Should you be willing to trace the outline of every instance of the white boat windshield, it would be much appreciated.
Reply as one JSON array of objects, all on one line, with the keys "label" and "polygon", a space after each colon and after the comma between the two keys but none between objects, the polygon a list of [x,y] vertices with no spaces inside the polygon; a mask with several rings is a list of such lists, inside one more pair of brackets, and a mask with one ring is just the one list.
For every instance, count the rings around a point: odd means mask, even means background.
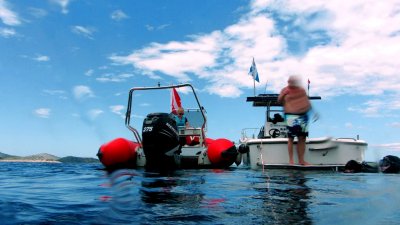
[{"label": "white boat windshield", "polygon": [[[200,110],[201,109],[185,109],[185,115],[188,120],[190,127],[197,128],[201,128],[205,122]],[[203,112],[205,113],[204,110]]]}]

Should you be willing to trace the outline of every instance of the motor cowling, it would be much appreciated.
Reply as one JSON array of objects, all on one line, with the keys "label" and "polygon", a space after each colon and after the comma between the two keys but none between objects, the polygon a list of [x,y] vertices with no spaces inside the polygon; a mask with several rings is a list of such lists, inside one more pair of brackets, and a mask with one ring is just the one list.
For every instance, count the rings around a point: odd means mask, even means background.
[{"label": "motor cowling", "polygon": [[155,169],[167,169],[172,168],[178,166],[177,155],[179,155],[180,146],[179,143],[179,137],[175,120],[174,121],[173,115],[166,113],[152,113],[147,115],[143,122],[142,134],[142,138],[143,150],[146,157],[146,168],[150,169],[154,168]]}]

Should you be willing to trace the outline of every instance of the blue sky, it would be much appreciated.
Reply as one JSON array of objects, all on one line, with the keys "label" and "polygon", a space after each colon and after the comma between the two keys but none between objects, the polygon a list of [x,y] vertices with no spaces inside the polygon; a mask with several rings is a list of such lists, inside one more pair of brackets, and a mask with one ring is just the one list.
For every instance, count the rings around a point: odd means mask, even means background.
[{"label": "blue sky", "polygon": [[[253,79],[247,74],[254,56],[259,74],[260,83],[256,83],[256,93],[278,93],[291,73],[301,75],[305,84],[310,79],[310,95],[321,95],[322,100],[313,104],[321,118],[311,125],[311,137],[331,136],[336,137],[354,137],[358,135],[369,144],[367,160],[376,160],[388,154],[400,155],[400,73],[400,1],[333,1],[205,0],[151,0],[147,1],[61,0],[0,0],[0,97],[1,101],[0,114],[1,131],[0,140],[0,152],[22,156],[46,152],[59,156],[95,156],[100,145],[116,137],[132,138],[130,131],[124,127],[124,118],[129,88],[139,86],[154,86],[159,82],[165,85],[189,82],[194,85],[208,116],[208,136],[212,138],[222,137],[237,141],[243,128],[260,128],[264,120],[264,110],[246,102],[246,97],[253,95]],[[140,126],[145,115],[162,101],[139,95],[141,103],[134,107],[135,123]],[[164,101],[165,111],[169,110],[168,99]],[[186,94],[181,92],[183,100]]]}]

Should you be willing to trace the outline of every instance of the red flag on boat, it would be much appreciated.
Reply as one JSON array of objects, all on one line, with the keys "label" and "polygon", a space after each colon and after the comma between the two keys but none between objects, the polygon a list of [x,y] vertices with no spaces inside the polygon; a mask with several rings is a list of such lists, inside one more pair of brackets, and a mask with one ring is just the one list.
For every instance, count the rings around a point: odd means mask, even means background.
[{"label": "red flag on boat", "polygon": [[181,108],[181,100],[179,95],[175,88],[173,88],[171,94],[171,111],[173,114],[177,114],[177,110],[180,106]]}]

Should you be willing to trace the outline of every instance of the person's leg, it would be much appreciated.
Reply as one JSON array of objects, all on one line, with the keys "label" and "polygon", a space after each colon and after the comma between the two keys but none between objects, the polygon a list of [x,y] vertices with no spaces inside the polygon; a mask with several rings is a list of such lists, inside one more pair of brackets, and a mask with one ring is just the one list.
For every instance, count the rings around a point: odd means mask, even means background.
[{"label": "person's leg", "polygon": [[288,137],[288,147],[289,163],[290,165],[294,165],[293,152],[293,142],[294,138],[292,137]]},{"label": "person's leg", "polygon": [[310,165],[309,163],[304,160],[305,148],[306,136],[302,135],[300,135],[299,137],[298,135],[297,151],[299,164],[304,165]]}]

